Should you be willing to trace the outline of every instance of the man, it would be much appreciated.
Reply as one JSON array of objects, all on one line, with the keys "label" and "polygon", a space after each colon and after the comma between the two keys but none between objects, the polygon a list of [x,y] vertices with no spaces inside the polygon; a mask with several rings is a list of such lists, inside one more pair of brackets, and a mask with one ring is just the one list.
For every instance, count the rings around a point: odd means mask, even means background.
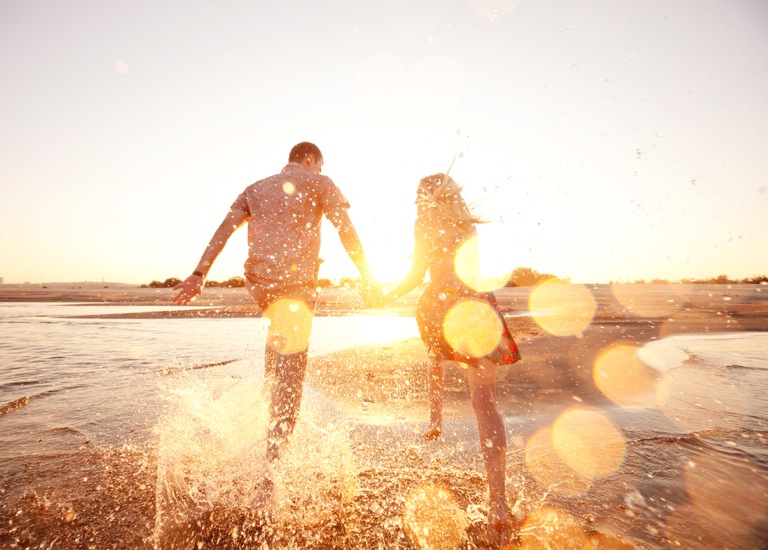
[{"label": "man", "polygon": [[320,174],[324,163],[322,155],[317,145],[303,141],[292,148],[288,163],[281,172],[248,186],[235,200],[225,218],[212,237],[192,275],[173,289],[179,291],[173,301],[179,305],[184,305],[201,293],[205,278],[215,260],[232,234],[247,221],[248,225],[248,258],[244,265],[247,288],[265,316],[270,319],[265,352],[265,378],[270,396],[270,420],[268,432],[267,459],[270,464],[279,457],[280,448],[293,431],[299,411],[308,355],[308,345],[317,297],[316,286],[319,266],[320,234],[322,215],[326,216],[336,228],[342,244],[362,276],[364,301],[379,299],[381,292],[372,277],[360,240],[347,212],[350,205],[331,179]]}]

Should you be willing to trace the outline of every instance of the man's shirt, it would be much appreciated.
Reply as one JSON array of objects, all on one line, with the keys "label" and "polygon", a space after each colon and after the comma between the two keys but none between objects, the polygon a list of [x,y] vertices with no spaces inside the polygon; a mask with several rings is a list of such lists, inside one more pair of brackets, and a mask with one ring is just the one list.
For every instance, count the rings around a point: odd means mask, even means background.
[{"label": "man's shirt", "polygon": [[245,189],[232,204],[231,209],[245,212],[248,216],[248,234],[249,256],[245,264],[245,275],[252,283],[272,288],[296,285],[315,286],[319,264],[322,215],[328,217],[349,207],[347,200],[330,178],[309,171],[297,163],[289,162],[280,173],[256,182]]}]

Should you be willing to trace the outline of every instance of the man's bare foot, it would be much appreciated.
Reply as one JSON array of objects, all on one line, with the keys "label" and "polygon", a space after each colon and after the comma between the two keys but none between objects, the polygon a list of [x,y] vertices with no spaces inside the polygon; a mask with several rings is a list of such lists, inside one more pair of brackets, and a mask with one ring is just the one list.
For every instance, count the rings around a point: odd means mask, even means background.
[{"label": "man's bare foot", "polygon": [[266,510],[271,503],[274,490],[274,483],[271,472],[267,472],[261,479],[254,489],[254,496],[251,502],[251,507],[255,509],[257,512]]},{"label": "man's bare foot", "polygon": [[508,508],[505,503],[500,505],[493,505],[489,510],[487,527],[483,538],[485,543],[492,548],[503,548],[513,540],[514,536],[513,531],[513,527]]},{"label": "man's bare foot", "polygon": [[432,427],[425,432],[421,437],[425,440],[434,440],[440,437],[442,432],[441,433],[441,428],[436,428]]}]

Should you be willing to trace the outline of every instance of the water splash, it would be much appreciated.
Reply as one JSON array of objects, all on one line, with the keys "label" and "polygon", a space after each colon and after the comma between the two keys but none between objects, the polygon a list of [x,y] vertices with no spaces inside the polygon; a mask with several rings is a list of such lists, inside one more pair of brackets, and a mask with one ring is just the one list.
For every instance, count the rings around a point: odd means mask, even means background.
[{"label": "water splash", "polygon": [[267,422],[267,412],[260,385],[256,378],[235,379],[218,376],[196,377],[191,374],[185,374],[168,381],[165,392],[167,407],[156,428],[159,436],[157,455],[156,513],[155,536],[160,546],[175,546],[180,539],[199,537],[200,519],[218,509],[246,509],[249,501],[254,498],[255,481],[265,470],[264,453]]},{"label": "water splash", "polygon": [[312,422],[317,405],[310,396],[294,433],[279,462],[271,467],[266,460],[266,436],[269,417],[262,376],[246,373],[233,376],[221,372],[203,376],[190,372],[183,372],[165,385],[166,410],[158,425],[155,545],[164,548],[186,548],[201,544],[238,547],[266,543],[272,545],[306,543],[318,538],[328,540],[328,529],[340,528],[344,524],[345,506],[356,494],[354,463],[348,441],[349,427],[342,421],[319,424]]}]

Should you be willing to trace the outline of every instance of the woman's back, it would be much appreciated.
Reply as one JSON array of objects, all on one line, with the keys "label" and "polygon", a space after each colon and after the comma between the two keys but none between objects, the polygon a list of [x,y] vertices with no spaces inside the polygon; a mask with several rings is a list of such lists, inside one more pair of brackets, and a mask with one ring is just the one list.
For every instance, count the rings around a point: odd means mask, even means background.
[{"label": "woman's back", "polygon": [[[473,223],[458,223],[448,219],[435,210],[425,224],[425,231],[428,235],[430,254],[429,272],[431,281],[454,279],[459,277],[456,264],[456,254],[460,247],[471,238],[477,235],[476,229]],[[477,247],[468,247],[469,254],[462,254],[462,270],[471,269],[479,270],[479,257],[477,253]]]}]

